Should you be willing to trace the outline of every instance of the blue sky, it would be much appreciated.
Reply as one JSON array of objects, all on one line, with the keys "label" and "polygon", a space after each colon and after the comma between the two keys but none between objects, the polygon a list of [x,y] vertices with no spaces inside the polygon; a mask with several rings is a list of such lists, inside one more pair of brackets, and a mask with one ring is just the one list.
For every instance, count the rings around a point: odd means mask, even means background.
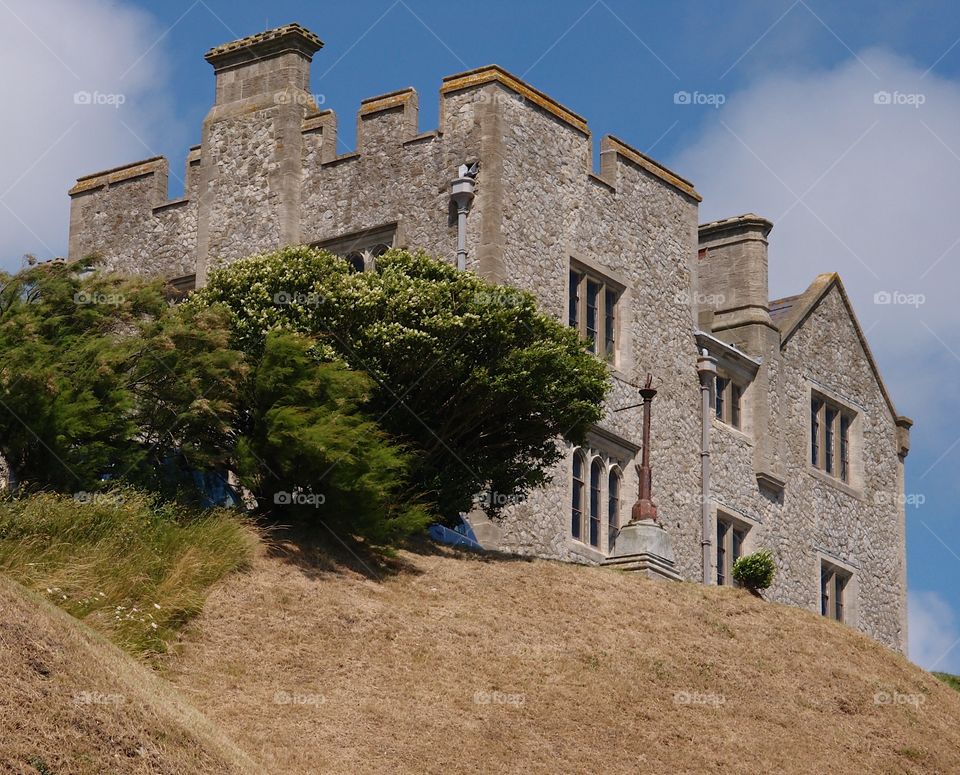
[{"label": "blue sky", "polygon": [[[314,61],[312,91],[338,113],[342,153],[352,149],[354,114],[362,98],[411,85],[420,93],[422,131],[435,127],[441,77],[494,61],[588,118],[595,137],[615,134],[692,179],[704,197],[701,221],[752,210],[775,220],[771,241],[771,294],[799,293],[818,272],[837,270],[847,286],[899,411],[916,419],[912,451],[907,462],[908,550],[913,658],[922,664],[960,673],[960,525],[955,518],[960,487],[960,416],[952,406],[960,385],[960,279],[956,181],[960,173],[960,6],[949,2],[827,2],[823,0],[765,0],[761,2],[629,2],[625,0],[554,0],[550,2],[395,0],[329,3],[198,0],[0,0],[0,65],[19,76],[0,83],[7,118],[0,130],[0,268],[15,269],[26,252],[45,257],[66,252],[67,188],[78,175],[162,153],[171,160],[171,193],[178,196],[186,148],[199,142],[200,124],[213,99],[213,77],[201,54],[213,45],[296,20],[326,41]],[[79,89],[122,96],[122,104],[77,105],[72,97]],[[901,303],[877,303],[885,292]]]}]

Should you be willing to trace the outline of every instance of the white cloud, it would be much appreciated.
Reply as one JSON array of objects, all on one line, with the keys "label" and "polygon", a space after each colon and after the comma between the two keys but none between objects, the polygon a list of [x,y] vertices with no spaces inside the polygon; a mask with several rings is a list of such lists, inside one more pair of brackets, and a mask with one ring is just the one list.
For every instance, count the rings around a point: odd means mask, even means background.
[{"label": "white cloud", "polygon": [[912,661],[923,668],[956,674],[960,673],[960,630],[955,613],[948,603],[937,592],[927,591],[910,591],[908,598],[908,622],[909,656]]},{"label": "white cloud", "polygon": [[[678,168],[693,179],[704,196],[701,221],[751,211],[772,219],[770,276],[772,296],[802,292],[818,272],[840,272],[900,410],[930,423],[952,416],[952,397],[944,396],[942,377],[945,373],[960,377],[960,305],[956,296],[960,281],[960,220],[956,215],[956,182],[960,171],[960,85],[923,70],[907,60],[882,50],[869,50],[833,69],[766,75],[740,93],[728,94],[724,108],[712,112],[700,137],[675,161]],[[922,295],[921,305],[874,303],[874,294],[885,291]]]},{"label": "white cloud", "polygon": [[[65,254],[69,206],[66,192],[78,176],[156,154],[150,149],[162,132],[170,129],[154,120],[166,106],[166,75],[160,39],[163,31],[147,14],[113,0],[6,0],[0,4],[0,67],[6,75],[0,82],[0,101],[4,106],[4,120],[0,124],[0,269],[17,269],[24,253],[30,252],[44,258]],[[78,93],[90,95],[90,104],[83,104],[84,96],[74,98]]]}]

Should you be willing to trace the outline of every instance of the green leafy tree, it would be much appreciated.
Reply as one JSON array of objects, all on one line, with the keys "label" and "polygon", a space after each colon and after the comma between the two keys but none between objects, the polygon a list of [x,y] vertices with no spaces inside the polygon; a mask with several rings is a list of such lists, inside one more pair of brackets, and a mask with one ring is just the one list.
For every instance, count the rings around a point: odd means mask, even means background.
[{"label": "green leafy tree", "polygon": [[171,305],[164,296],[162,284],[94,272],[90,261],[77,264],[43,264],[0,279],[0,449],[20,483],[69,493],[107,488],[109,480],[122,480],[170,497],[193,496],[190,471],[235,471],[255,495],[260,509],[282,520],[321,521],[343,535],[359,536],[374,544],[388,544],[425,527],[431,516],[409,489],[411,456],[360,409],[372,393],[370,377],[339,362],[315,358],[316,342],[304,334],[277,331],[268,335],[248,354],[230,348],[229,312],[222,306]]},{"label": "green leafy tree", "polygon": [[92,260],[73,264],[51,263],[29,267],[14,275],[0,275],[0,450],[19,481],[67,492],[96,489],[105,477],[121,478],[157,489],[178,486],[162,474],[177,459],[192,468],[216,468],[227,464],[234,445],[234,414],[246,370],[243,353],[230,349],[224,310],[169,307],[159,283],[94,272]]},{"label": "green leafy tree", "polygon": [[271,512],[274,518],[291,518],[308,524],[319,520],[337,532],[360,536],[374,544],[389,544],[425,527],[432,516],[406,488],[410,455],[388,439],[379,426],[361,412],[360,406],[368,400],[373,382],[369,377],[338,362],[320,362],[313,356],[313,342],[305,335],[276,331],[267,335],[263,350],[249,381],[244,403],[247,418],[237,445],[237,470],[244,485],[252,491],[263,510]]},{"label": "green leafy tree", "polygon": [[222,305],[230,311],[234,346],[254,355],[264,352],[270,330],[302,331],[315,342],[313,353],[319,361],[342,361],[357,371],[365,371],[375,381],[364,408],[390,435],[404,442],[414,455],[409,481],[448,517],[469,509],[476,494],[489,489],[497,494],[487,510],[496,512],[499,504],[524,495],[547,481],[549,469],[560,459],[559,436],[581,442],[588,426],[600,419],[602,402],[609,386],[606,365],[586,351],[576,332],[539,310],[532,294],[491,284],[423,254],[393,250],[378,259],[377,272],[355,273],[345,261],[323,251],[300,246],[242,260],[212,274],[209,284],[193,295],[187,305],[207,309]]}]

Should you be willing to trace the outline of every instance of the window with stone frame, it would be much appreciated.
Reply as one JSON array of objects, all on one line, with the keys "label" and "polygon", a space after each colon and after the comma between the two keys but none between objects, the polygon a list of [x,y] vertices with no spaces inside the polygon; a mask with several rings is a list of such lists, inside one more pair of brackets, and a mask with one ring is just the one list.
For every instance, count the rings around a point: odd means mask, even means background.
[{"label": "window with stone frame", "polygon": [[568,324],[577,330],[588,343],[588,350],[615,365],[617,361],[618,347],[619,304],[623,289],[617,284],[596,271],[571,261],[568,283]]},{"label": "window with stone frame", "polygon": [[621,522],[622,496],[623,483],[622,476],[622,459],[582,449],[574,449],[571,465],[571,489],[570,534],[573,539],[599,551],[612,552]]},{"label": "window with stone frame", "polygon": [[602,506],[601,487],[604,476],[604,466],[600,458],[595,458],[591,464],[590,479],[590,496],[588,542],[590,546],[599,549],[602,518],[601,508]]},{"label": "window with stone frame", "polygon": [[581,450],[574,451],[572,466],[572,485],[571,524],[571,534],[574,539],[581,540],[583,533],[583,523],[585,508],[585,482],[584,478],[586,462],[585,456]]},{"label": "window with stone frame", "polygon": [[716,522],[717,526],[716,549],[716,580],[718,586],[739,586],[734,580],[732,574],[733,564],[743,555],[743,548],[749,528],[744,524],[725,515],[718,514]]},{"label": "window with stone frame", "polygon": [[715,413],[717,420],[737,429],[742,429],[744,385],[721,372],[716,378]]},{"label": "window with stone frame", "polygon": [[324,249],[347,260],[355,271],[374,271],[376,267],[376,259],[395,246],[396,234],[396,224],[371,229],[315,243],[314,246]]},{"label": "window with stone frame", "polygon": [[608,552],[613,553],[616,538],[620,528],[621,493],[622,489],[622,476],[619,469],[615,466],[610,469],[608,477],[607,502],[608,542]]},{"label": "window with stone frame", "polygon": [[815,392],[811,395],[810,414],[810,464],[815,468],[845,483],[850,483],[852,474],[851,453],[851,434],[856,415],[853,411]]},{"label": "window with stone frame", "polygon": [[842,622],[846,621],[847,591],[851,577],[850,573],[825,561],[821,561],[821,578],[820,585],[821,615]]}]

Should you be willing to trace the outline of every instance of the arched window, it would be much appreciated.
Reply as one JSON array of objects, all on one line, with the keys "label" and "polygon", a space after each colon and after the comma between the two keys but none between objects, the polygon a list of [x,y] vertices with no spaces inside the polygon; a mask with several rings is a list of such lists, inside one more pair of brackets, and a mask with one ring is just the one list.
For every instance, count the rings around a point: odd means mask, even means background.
[{"label": "arched window", "polygon": [[621,476],[618,468],[612,468],[609,474],[608,481],[608,551],[612,553],[619,529],[620,519],[620,506]]},{"label": "arched window", "polygon": [[365,268],[365,258],[362,252],[356,251],[347,255],[346,259],[349,263],[354,271],[359,272],[363,272]]},{"label": "arched window", "polygon": [[376,259],[381,256],[389,250],[390,246],[382,243],[378,243],[369,248],[351,251],[345,257],[355,271],[360,272],[366,271],[366,268],[375,269]]},{"label": "arched window", "polygon": [[369,262],[368,264],[372,271],[376,271],[377,267],[377,263],[376,259],[386,253],[390,248],[390,246],[382,243],[374,246],[367,251]]},{"label": "arched window", "polygon": [[604,466],[600,458],[595,458],[591,466],[590,487],[589,542],[591,546],[599,548],[600,544],[601,509],[601,484]]},{"label": "arched window", "polygon": [[572,468],[572,494],[571,517],[571,534],[574,539],[582,540],[585,486],[585,460],[582,452],[578,450],[574,452]]}]

